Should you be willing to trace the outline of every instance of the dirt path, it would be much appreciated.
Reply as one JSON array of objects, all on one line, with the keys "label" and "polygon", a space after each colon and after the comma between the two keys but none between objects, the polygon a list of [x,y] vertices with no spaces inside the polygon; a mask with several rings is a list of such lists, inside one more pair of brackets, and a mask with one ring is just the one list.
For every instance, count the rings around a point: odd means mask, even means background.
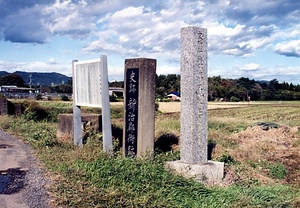
[{"label": "dirt path", "polygon": [[45,186],[51,182],[44,177],[40,168],[38,160],[32,155],[32,151],[29,146],[23,143],[14,137],[0,130],[0,208],[48,208],[48,195]]}]

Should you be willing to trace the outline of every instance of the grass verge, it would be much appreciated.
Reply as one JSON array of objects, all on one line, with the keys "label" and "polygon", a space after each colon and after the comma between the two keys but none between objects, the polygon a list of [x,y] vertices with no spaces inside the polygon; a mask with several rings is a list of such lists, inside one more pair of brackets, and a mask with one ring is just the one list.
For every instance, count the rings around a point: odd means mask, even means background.
[{"label": "grass verge", "polygon": [[[214,140],[218,148],[212,157],[225,161],[228,169],[234,172],[237,179],[230,185],[218,187],[205,187],[201,184],[169,173],[163,167],[163,162],[178,159],[179,151],[156,152],[154,158],[145,161],[122,158],[120,151],[111,156],[102,152],[101,135],[95,135],[89,138],[84,148],[77,148],[71,144],[59,142],[55,137],[56,129],[56,123],[43,121],[43,122],[28,121],[23,117],[0,117],[0,127],[4,130],[14,134],[32,145],[49,171],[49,176],[55,181],[52,187],[53,205],[60,207],[298,207],[300,203],[300,192],[298,188],[284,181],[288,173],[285,164],[279,161],[264,160],[263,155],[258,156],[262,160],[247,160],[243,154],[236,155],[234,150],[242,147],[242,141],[247,141],[240,134],[254,121],[246,119],[247,115],[232,117],[227,123],[225,117],[233,113],[229,109],[210,112],[210,121],[209,126],[210,138]],[[166,131],[179,135],[178,115],[162,114],[157,116],[156,131],[162,133]],[[265,177],[269,176],[274,178],[278,181],[263,184],[258,178],[250,177],[253,172],[263,172],[268,169]],[[114,115],[117,120],[122,117],[122,112],[118,108]],[[261,110],[250,107],[247,113],[261,112]],[[298,142],[291,143],[297,148]],[[293,120],[293,124],[300,124]],[[273,123],[275,118],[270,117],[272,121]],[[231,172],[227,171],[227,176]]]}]

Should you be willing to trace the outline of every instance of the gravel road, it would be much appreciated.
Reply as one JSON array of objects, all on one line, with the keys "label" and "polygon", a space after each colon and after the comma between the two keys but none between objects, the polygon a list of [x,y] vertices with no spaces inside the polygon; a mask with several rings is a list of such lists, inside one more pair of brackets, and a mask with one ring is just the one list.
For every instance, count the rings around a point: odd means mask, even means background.
[{"label": "gravel road", "polygon": [[44,176],[40,164],[29,145],[25,144],[14,137],[0,130],[0,208],[50,208],[49,203],[50,199],[47,190],[51,182],[48,178]]}]

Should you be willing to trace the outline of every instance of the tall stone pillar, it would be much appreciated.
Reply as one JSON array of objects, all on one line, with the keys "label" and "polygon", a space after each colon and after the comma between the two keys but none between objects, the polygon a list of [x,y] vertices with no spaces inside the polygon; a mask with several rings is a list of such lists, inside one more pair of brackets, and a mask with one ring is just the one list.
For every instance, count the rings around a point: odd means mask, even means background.
[{"label": "tall stone pillar", "polygon": [[181,130],[180,140],[181,145],[180,160],[166,163],[166,168],[186,177],[209,184],[219,183],[222,179],[224,174],[224,163],[209,161],[207,159],[208,116],[207,101],[208,88],[207,65],[207,30],[199,27],[187,27],[181,29],[181,119]]},{"label": "tall stone pillar", "polygon": [[208,83],[207,70],[207,30],[202,28],[194,27],[187,27],[181,29],[181,105],[181,134],[180,138],[181,142],[181,161],[188,163],[192,163],[207,162],[207,128],[208,124],[207,105]]}]

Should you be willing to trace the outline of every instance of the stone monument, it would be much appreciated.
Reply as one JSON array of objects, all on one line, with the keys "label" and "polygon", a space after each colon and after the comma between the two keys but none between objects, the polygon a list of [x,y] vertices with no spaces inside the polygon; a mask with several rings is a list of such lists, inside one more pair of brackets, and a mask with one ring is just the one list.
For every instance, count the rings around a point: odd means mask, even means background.
[{"label": "stone monument", "polygon": [[207,102],[208,90],[207,63],[207,30],[199,27],[187,27],[181,29],[181,114],[180,118],[181,122],[180,139],[181,144],[180,161],[170,162],[166,163],[166,167],[177,172],[183,176],[195,178],[196,180],[209,183],[215,183],[219,181],[223,178],[224,164],[219,162],[208,161],[207,156],[208,116]]},{"label": "stone monument", "polygon": [[135,58],[137,59],[125,59],[124,86],[125,93],[124,102],[124,117],[123,140],[123,155],[126,157],[142,157],[153,154],[154,146],[154,131],[155,125],[154,121],[155,117],[155,89],[156,67],[156,59]]},{"label": "stone monument", "polygon": [[79,62],[77,61],[73,61],[73,105],[74,141],[74,145],[82,146],[82,131],[81,106],[98,107],[102,109],[102,122],[103,144],[103,150],[108,152],[112,152],[113,148],[112,142],[111,123],[110,114],[109,93],[108,82],[107,61],[107,57],[103,55],[99,59],[95,60],[83,61]]}]

